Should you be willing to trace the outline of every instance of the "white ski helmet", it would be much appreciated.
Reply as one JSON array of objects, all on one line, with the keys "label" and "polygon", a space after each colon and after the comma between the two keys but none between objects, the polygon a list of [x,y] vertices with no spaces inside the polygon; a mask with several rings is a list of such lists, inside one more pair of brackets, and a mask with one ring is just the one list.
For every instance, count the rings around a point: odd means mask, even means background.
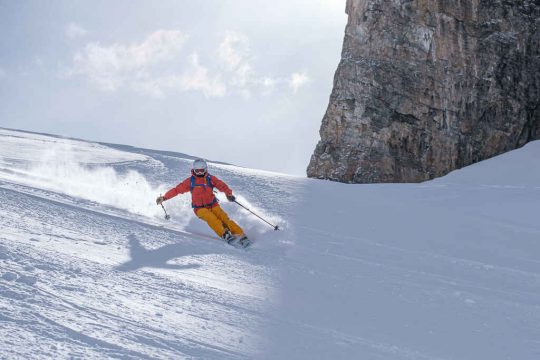
[{"label": "white ski helmet", "polygon": [[194,160],[192,168],[193,173],[198,176],[203,176],[207,174],[207,170],[208,168],[207,164],[205,160],[200,158],[195,160]]}]

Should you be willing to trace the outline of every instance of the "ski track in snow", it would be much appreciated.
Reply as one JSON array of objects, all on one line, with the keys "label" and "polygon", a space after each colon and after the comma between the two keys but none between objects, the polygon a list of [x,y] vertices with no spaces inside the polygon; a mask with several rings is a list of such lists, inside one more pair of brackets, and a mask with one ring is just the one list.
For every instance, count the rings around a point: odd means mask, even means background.
[{"label": "ski track in snow", "polygon": [[[192,214],[187,197],[178,197],[165,204],[173,219],[165,221],[153,202],[158,193],[178,184],[187,175],[193,157],[162,152],[1,130],[0,164],[0,359],[56,358],[197,359],[540,359],[540,269],[537,215],[540,209],[540,170],[529,163],[540,155],[540,141],[519,150],[423,184],[347,185],[299,178],[213,163],[210,171],[227,182],[243,202],[284,229],[276,232],[241,209],[223,202],[223,206],[254,238],[253,248],[240,251],[221,242]],[[57,149],[45,159],[37,158],[44,147]],[[131,206],[123,204],[131,195],[143,199]],[[514,169],[511,175],[500,168],[506,163]],[[48,171],[39,170],[52,161],[55,165]],[[100,186],[111,187],[112,192],[100,191]],[[490,184],[481,174],[489,174]]]}]

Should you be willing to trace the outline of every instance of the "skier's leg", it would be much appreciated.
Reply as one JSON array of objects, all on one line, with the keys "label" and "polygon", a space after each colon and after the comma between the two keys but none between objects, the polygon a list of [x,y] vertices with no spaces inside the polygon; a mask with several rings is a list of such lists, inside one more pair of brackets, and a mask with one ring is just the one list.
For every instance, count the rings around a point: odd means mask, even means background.
[{"label": "skier's leg", "polygon": [[212,213],[230,230],[233,235],[237,235],[242,236],[244,235],[244,232],[240,226],[233,221],[229,217],[222,208],[218,205],[211,208]]},{"label": "skier's leg", "polygon": [[215,232],[220,238],[222,237],[225,231],[225,229],[222,222],[210,209],[204,208],[199,208],[201,209],[197,209],[196,214],[199,218],[205,221]]}]

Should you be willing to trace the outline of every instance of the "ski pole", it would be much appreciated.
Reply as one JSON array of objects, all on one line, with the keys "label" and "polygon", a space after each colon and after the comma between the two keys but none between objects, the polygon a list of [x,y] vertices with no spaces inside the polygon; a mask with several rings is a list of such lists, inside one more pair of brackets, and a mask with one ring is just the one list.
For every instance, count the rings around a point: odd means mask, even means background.
[{"label": "ski pole", "polygon": [[264,219],[260,216],[255,213],[240,203],[235,200],[234,201],[234,202],[257,217],[269,225],[273,227],[275,231],[279,230],[279,227],[276,225],[274,225]]},{"label": "ski pole", "polygon": [[165,219],[168,220],[170,219],[170,215],[167,212],[162,202],[161,204],[160,204],[165,214]]}]

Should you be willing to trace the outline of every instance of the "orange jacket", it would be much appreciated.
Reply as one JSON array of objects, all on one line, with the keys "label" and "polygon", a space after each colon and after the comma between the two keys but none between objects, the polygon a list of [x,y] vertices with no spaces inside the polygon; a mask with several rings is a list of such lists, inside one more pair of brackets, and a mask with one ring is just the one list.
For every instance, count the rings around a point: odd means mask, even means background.
[{"label": "orange jacket", "polygon": [[[212,187],[208,186],[194,186],[191,192],[192,198],[192,205],[194,208],[195,213],[202,207],[213,207],[219,205],[213,191]],[[232,195],[232,190],[222,181],[215,176],[211,175],[201,177],[194,176],[196,185],[207,185],[207,177],[210,176],[210,179],[212,186],[223,192],[228,196]],[[190,176],[176,186],[165,193],[163,197],[166,200],[170,199],[176,196],[191,191],[191,178]]]}]

